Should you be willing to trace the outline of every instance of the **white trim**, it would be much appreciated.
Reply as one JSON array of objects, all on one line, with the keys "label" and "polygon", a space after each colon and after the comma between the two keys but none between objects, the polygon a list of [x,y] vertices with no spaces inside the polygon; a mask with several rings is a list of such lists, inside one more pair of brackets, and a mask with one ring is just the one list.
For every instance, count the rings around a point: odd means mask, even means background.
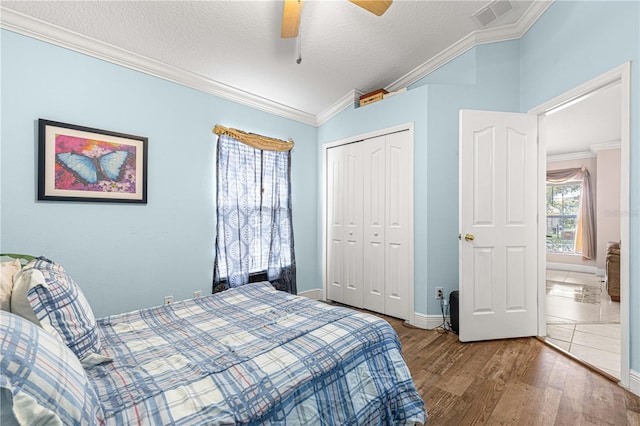
[{"label": "white trim", "polygon": [[358,90],[353,89],[340,99],[331,106],[320,113],[316,117],[316,124],[318,127],[342,111],[350,107],[355,107],[359,102],[359,97],[364,93]]},{"label": "white trim", "polygon": [[589,151],[582,151],[580,152],[568,153],[564,154],[550,155],[547,156],[547,163],[550,163],[563,161],[580,159],[591,158],[596,158],[596,153]]},{"label": "white trim", "polygon": [[474,47],[478,45],[521,38],[539,18],[553,2],[553,0],[548,2],[540,1],[534,1],[517,22],[513,24],[475,31],[447,48],[400,78],[388,85],[385,89],[391,92],[409,86]]},{"label": "white trim", "polygon": [[636,395],[640,396],[640,372],[634,370],[630,370],[629,374],[630,378],[629,390]]},{"label": "white trim", "polygon": [[624,72],[624,68],[631,65],[630,63],[626,63],[595,78],[585,83],[551,99],[529,110],[527,114],[544,115],[557,108],[578,98],[580,98],[591,92],[595,91],[603,87],[611,85],[617,80],[619,80]]},{"label": "white trim", "polygon": [[[222,83],[206,77],[129,51],[4,7],[0,5],[0,27],[29,37],[62,47],[182,85],[269,113],[316,127],[324,123],[345,109],[354,105],[354,98],[359,97],[362,93],[354,89],[323,111],[314,115]],[[521,38],[554,1],[534,1],[516,23],[493,28],[475,31],[392,83],[386,89],[391,92],[409,86],[468,50],[478,45]]]},{"label": "white trim", "polygon": [[603,277],[605,277],[606,273],[605,269],[597,268],[596,269],[596,276]]},{"label": "white trim", "polygon": [[316,119],[314,115],[250,93],[203,76],[129,51],[58,26],[0,6],[0,26],[4,29],[71,50],[176,83],[244,105],[313,126],[317,126]]},{"label": "white trim", "polygon": [[[326,225],[327,217],[326,211],[327,201],[327,161],[328,149],[334,147],[402,131],[409,131],[409,135],[411,142],[411,150],[412,154],[415,145],[414,124],[412,121],[404,124],[349,137],[330,142],[324,143],[321,148],[322,174],[322,187],[321,222],[322,232],[321,236],[322,252],[322,298],[326,301],[327,291],[327,276],[326,272],[327,264],[327,229]],[[412,258],[409,263],[409,278],[410,282],[408,300],[408,310],[409,314],[408,323],[415,324],[414,299],[415,288],[414,265],[415,258],[414,235],[414,214],[415,183],[414,181],[410,202],[410,217],[409,222],[411,229],[411,233],[409,241]],[[416,167],[413,163],[411,167]]]},{"label": "white trim", "polygon": [[[620,219],[621,253],[621,274],[620,281],[621,301],[620,305],[621,327],[621,382],[626,388],[629,384],[630,370],[630,324],[629,311],[630,259],[629,255],[630,239],[630,214],[623,214]],[[621,138],[620,195],[621,193],[620,212],[630,212],[630,168],[631,164],[630,145],[630,139],[631,125],[630,121],[631,99],[631,63],[627,62],[615,70],[621,82]],[[635,326],[635,342],[640,336],[640,329]],[[640,276],[640,264],[636,261],[636,276]]]},{"label": "white trim", "polygon": [[544,125],[546,118],[544,115],[538,115],[538,167],[537,174],[538,184],[537,211],[538,233],[538,248],[536,261],[538,269],[538,336],[547,336],[546,319],[546,219],[546,175],[547,171],[546,154],[546,141],[545,132],[546,126]]},{"label": "white trim", "polygon": [[311,290],[303,291],[297,294],[300,296],[306,297],[310,299],[317,300],[323,300],[322,297],[322,289],[313,289]]},{"label": "white trim", "polygon": [[591,145],[589,151],[581,151],[577,152],[553,155],[547,155],[547,163],[560,162],[560,161],[575,160],[589,158],[595,158],[598,151],[605,150],[621,149],[621,141],[613,141],[595,144]]},{"label": "white trim", "polygon": [[327,142],[322,145],[322,149],[325,150],[334,147],[373,138],[380,136],[403,131],[409,130],[413,132],[413,122],[387,128],[353,136],[330,142]]},{"label": "white trim", "polygon": [[593,266],[574,264],[559,263],[553,262],[546,262],[546,269],[566,271],[587,273],[597,275],[597,267]]},{"label": "white trim", "polygon": [[[621,151],[620,182],[620,209],[622,213],[620,219],[621,254],[620,283],[621,359],[621,385],[628,389],[630,377],[629,281],[630,270],[629,253],[629,244],[630,230],[629,226],[630,212],[630,139],[631,63],[627,62],[528,111],[529,114],[538,115],[540,131],[539,154],[543,159],[546,155],[546,144],[543,126],[545,115],[551,111],[589,94],[603,87],[616,84],[621,84],[621,134],[620,147]],[[544,307],[545,285],[543,277],[539,277],[539,334],[543,336],[540,330],[546,330]],[[546,187],[546,172],[539,177],[540,193],[542,195],[542,186]],[[540,200],[539,211],[539,217],[544,217],[544,206]],[[546,261],[544,254],[540,254],[539,264],[545,265]],[[640,339],[640,329],[636,328],[634,339]],[[640,275],[640,262],[633,266]],[[544,242],[544,231],[540,232],[541,246]],[[543,252],[542,246],[539,253]]]},{"label": "white trim", "polygon": [[[414,315],[414,322],[409,324],[415,327],[431,330],[435,329],[441,326],[443,322],[443,318],[442,315],[428,315],[415,312]],[[445,319],[448,324],[450,321],[450,317],[445,315]]]},{"label": "white trim", "polygon": [[594,144],[590,146],[590,150],[595,153],[599,151],[604,150],[621,149],[621,141],[617,140],[619,141],[613,141],[601,143]]}]

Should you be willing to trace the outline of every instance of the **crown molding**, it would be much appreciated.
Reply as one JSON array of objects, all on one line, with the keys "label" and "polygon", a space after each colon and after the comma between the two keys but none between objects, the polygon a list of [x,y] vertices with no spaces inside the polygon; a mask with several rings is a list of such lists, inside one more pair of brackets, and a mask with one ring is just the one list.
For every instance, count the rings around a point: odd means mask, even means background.
[{"label": "crown molding", "polygon": [[582,159],[589,158],[593,158],[597,156],[597,152],[602,150],[621,149],[621,141],[609,141],[611,142],[599,143],[590,145],[589,151],[583,151],[568,153],[547,156],[547,163],[559,162],[562,161]]},{"label": "crown molding", "polygon": [[601,143],[594,144],[590,146],[590,150],[595,153],[599,151],[604,150],[621,149],[621,141],[617,140],[619,141],[613,141]]},{"label": "crown molding", "polygon": [[478,45],[521,38],[541,16],[553,2],[554,0],[548,1],[534,1],[516,23],[475,31],[465,37],[424,63],[420,65],[402,77],[396,80],[384,89],[390,91],[395,91],[409,86],[474,47]]},{"label": "crown molding", "polygon": [[346,109],[350,107],[354,107],[358,104],[360,96],[365,93],[356,89],[353,89],[340,99],[328,108],[320,113],[316,117],[316,125],[319,126],[321,125],[337,114]]},{"label": "crown molding", "polygon": [[0,27],[7,30],[81,53],[173,82],[247,106],[272,114],[314,126],[316,126],[316,117],[312,114],[307,113],[250,93],[203,76],[126,50],[29,16],[0,6]]},{"label": "crown molding", "polygon": [[[0,6],[0,28],[1,28],[135,70],[229,100],[247,106],[269,113],[316,127],[324,123],[348,107],[354,107],[361,92],[354,89],[323,111],[316,115],[299,110],[222,83],[195,73],[131,52],[49,23]],[[535,0],[516,23],[499,27],[475,31],[384,88],[391,92],[407,87],[477,45],[521,38],[554,1],[539,1]]]},{"label": "crown molding", "polygon": [[564,154],[550,155],[547,156],[547,163],[559,162],[562,161],[575,160],[579,159],[592,158],[596,157],[595,153],[591,151],[579,151],[581,152],[568,153]]}]

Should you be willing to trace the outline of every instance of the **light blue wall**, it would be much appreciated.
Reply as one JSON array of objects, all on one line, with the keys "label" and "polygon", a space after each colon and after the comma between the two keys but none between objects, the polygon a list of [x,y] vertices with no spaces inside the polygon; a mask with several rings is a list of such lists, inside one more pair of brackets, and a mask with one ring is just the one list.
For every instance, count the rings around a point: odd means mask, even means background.
[{"label": "light blue wall", "polygon": [[[321,168],[321,148],[323,144],[411,122],[414,124],[414,236],[414,249],[415,275],[414,300],[416,312],[426,314],[428,297],[426,276],[427,270],[425,260],[427,256],[426,240],[427,228],[427,189],[422,183],[426,181],[426,177],[424,165],[427,158],[427,87],[422,87],[361,108],[348,108],[321,126],[318,131],[318,163]],[[321,224],[318,220],[318,244],[319,262],[321,262]],[[319,181],[319,197],[322,197],[321,186]]]},{"label": "light blue wall", "polygon": [[414,282],[415,312],[437,316],[440,312],[440,306],[433,296],[436,287],[443,287],[447,295],[458,288],[458,117],[459,109],[476,109],[512,111],[518,109],[519,76],[518,41],[513,41],[480,46],[470,50],[411,86],[408,92],[362,108],[349,108],[319,127],[319,143],[322,144],[408,122],[414,122],[415,137],[414,180]]},{"label": "light blue wall", "polygon": [[[160,303],[164,295],[173,294],[179,299],[190,297],[195,289],[209,290],[215,233],[214,202],[214,172],[215,139],[210,130],[216,123],[297,141],[293,156],[293,199],[299,291],[321,288],[320,154],[323,143],[413,121],[415,132],[415,312],[438,315],[439,307],[433,298],[434,286],[444,286],[446,293],[457,288],[458,134],[458,112],[459,108],[523,112],[627,61],[632,61],[631,150],[631,295],[631,368],[640,370],[640,208],[640,154],[638,102],[640,98],[640,2],[556,1],[521,40],[477,46],[414,84],[407,93],[359,109],[349,108],[316,129],[2,30],[2,96],[0,160],[1,196],[0,250],[45,254],[61,262],[79,282],[99,316]],[[36,119],[44,118],[149,137],[149,202],[147,206],[36,202]]]},{"label": "light blue wall", "polygon": [[444,286],[446,293],[458,287],[457,241],[453,240],[458,231],[458,110],[462,108],[524,112],[628,61],[632,61],[631,128],[631,198],[629,215],[631,232],[630,239],[630,298],[631,368],[637,371],[640,367],[640,212],[640,152],[638,103],[640,99],[640,3],[636,1],[624,2],[556,1],[521,40],[477,46],[412,85],[406,97],[419,88],[427,88],[426,118],[402,97],[395,99],[399,104],[387,104],[388,100],[359,110],[347,110],[325,124],[318,130],[321,143],[385,127],[380,121],[381,115],[401,112],[406,115],[395,118],[398,123],[410,121],[417,115],[421,117],[416,125],[422,135],[416,139],[415,183],[416,187],[415,272],[416,313],[439,314],[439,305],[431,298],[435,286]]},{"label": "light blue wall", "polygon": [[628,61],[632,61],[630,162],[631,178],[630,211],[622,214],[629,214],[630,224],[630,298],[631,369],[640,370],[640,138],[639,110],[640,88],[640,1],[613,2],[609,1],[556,1],[521,40],[521,85],[520,110],[524,112]]},{"label": "light blue wall", "polygon": [[[429,90],[428,107],[428,150],[426,167],[428,203],[427,262],[428,294],[432,295],[436,286],[443,286],[447,295],[458,288],[458,255],[459,243],[457,236],[459,229],[458,211],[459,207],[458,191],[459,187],[459,110],[464,109],[475,109],[499,111],[517,111],[519,85],[518,40],[478,46],[440,69],[441,74],[456,76],[462,73],[455,68],[474,69],[475,78],[471,80],[468,75],[460,84],[429,84],[433,76],[436,81],[446,82],[442,77],[430,75],[415,84],[428,83]],[[436,299],[429,297],[428,314],[438,314],[440,309]],[[469,58],[473,58],[474,62],[470,63]]]},{"label": "light blue wall", "polygon": [[[2,92],[0,160],[1,194],[0,251],[45,255],[61,263],[82,288],[98,316],[161,304],[164,296],[173,294],[177,300],[191,297],[194,290],[209,292],[211,287],[215,230],[215,137],[211,129],[218,124],[285,139],[292,138],[297,142],[292,155],[293,204],[299,291],[321,287],[318,277],[316,234],[318,208],[315,189],[317,184],[317,130],[313,127],[275,116],[150,76],[3,30],[1,34],[1,86]],[[149,137],[148,205],[94,203],[36,202],[37,126],[40,118]]]}]

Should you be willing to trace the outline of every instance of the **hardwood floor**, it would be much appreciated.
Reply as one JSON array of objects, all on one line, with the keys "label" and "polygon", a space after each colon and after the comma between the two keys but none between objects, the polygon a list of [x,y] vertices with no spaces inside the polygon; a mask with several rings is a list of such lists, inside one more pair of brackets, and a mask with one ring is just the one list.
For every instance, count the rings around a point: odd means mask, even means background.
[{"label": "hardwood floor", "polygon": [[417,388],[425,402],[429,418],[427,425],[640,425],[640,398],[597,373],[570,359],[535,338],[525,338],[460,344],[457,335],[407,327],[398,319],[382,316],[393,326],[400,338],[406,360]]}]

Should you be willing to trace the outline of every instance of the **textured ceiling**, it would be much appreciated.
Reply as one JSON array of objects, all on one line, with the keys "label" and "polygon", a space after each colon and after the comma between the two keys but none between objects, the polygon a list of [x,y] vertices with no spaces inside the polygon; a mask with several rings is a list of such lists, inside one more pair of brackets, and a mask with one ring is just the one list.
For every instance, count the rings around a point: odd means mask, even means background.
[{"label": "textured ceiling", "polygon": [[[2,1],[2,6],[134,53],[190,72],[312,115],[323,112],[354,89],[365,92],[388,86],[479,28],[471,16],[491,2],[487,1],[418,1],[396,0],[382,17],[378,17],[345,0],[305,0],[301,21],[301,39],[280,39],[280,29],[283,1],[234,1],[61,1]],[[511,1],[512,9],[492,23],[489,27],[515,23],[533,1]],[[297,43],[301,43],[302,63],[296,65]]]}]

